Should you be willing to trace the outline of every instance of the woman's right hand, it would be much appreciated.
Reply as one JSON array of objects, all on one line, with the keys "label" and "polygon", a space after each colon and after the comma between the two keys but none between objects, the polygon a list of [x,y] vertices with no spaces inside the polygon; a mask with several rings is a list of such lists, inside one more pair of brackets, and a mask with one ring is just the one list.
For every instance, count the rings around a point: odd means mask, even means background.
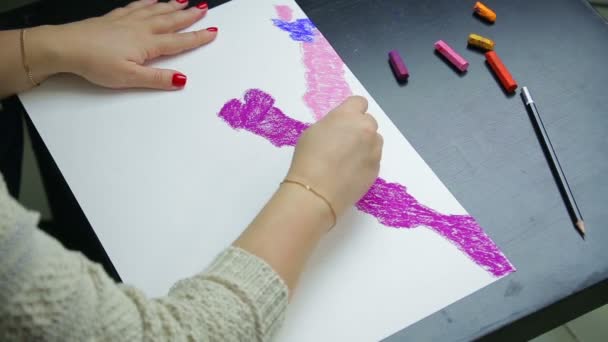
[{"label": "woman's right hand", "polygon": [[[329,201],[338,216],[360,199],[370,187],[378,176],[383,143],[383,139],[377,132],[377,121],[367,112],[367,102],[363,97],[355,96],[347,99],[318,122],[307,129],[300,137],[296,147],[287,179],[303,183],[310,186]],[[276,271],[291,290],[295,288],[299,277],[310,255],[320,239],[324,235],[334,222],[326,203],[316,195],[297,186],[288,183],[279,188],[249,226],[233,244],[266,261]]]},{"label": "woman's right hand", "polygon": [[287,178],[307,184],[327,198],[332,205],[338,216],[360,199],[368,190],[378,175],[383,144],[383,138],[377,131],[378,127],[377,122],[370,114],[366,113],[368,105],[365,98],[358,96],[351,96],[329,113],[321,120],[306,130],[299,139]]}]

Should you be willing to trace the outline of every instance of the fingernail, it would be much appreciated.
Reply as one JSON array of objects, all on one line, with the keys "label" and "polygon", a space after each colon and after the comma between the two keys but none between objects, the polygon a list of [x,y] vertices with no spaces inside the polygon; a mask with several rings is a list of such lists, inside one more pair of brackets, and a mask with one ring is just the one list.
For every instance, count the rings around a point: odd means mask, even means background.
[{"label": "fingernail", "polygon": [[188,2],[188,0],[176,0],[178,3],[182,4]]},{"label": "fingernail", "polygon": [[213,32],[217,32],[218,30],[218,28],[216,27],[209,27],[205,29],[208,31]]},{"label": "fingernail", "polygon": [[174,73],[172,79],[172,85],[176,87],[184,87],[187,81],[187,77],[183,74],[179,73]]},{"label": "fingernail", "polygon": [[208,8],[208,6],[207,2],[202,2],[195,6],[199,9],[204,10]]}]

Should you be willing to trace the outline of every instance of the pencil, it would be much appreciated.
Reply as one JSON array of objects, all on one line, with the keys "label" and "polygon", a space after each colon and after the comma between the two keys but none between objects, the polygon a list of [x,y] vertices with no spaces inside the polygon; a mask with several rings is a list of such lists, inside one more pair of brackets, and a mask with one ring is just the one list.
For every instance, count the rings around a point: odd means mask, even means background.
[{"label": "pencil", "polygon": [[533,100],[527,87],[523,87],[521,93],[522,98],[525,104],[527,110],[530,115],[545,153],[559,187],[563,198],[568,209],[569,214],[576,228],[584,239],[585,233],[585,228],[583,218],[578,207],[563,171],[543,123],[538,110]]}]

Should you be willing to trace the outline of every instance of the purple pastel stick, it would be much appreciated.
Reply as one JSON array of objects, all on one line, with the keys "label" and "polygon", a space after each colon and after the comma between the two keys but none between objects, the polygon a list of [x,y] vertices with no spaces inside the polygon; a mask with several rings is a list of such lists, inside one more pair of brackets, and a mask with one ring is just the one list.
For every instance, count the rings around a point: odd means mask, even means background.
[{"label": "purple pastel stick", "polygon": [[466,71],[470,63],[467,61],[452,48],[446,43],[442,40],[438,40],[434,45],[438,52],[442,54],[449,61],[459,70],[462,72]]},{"label": "purple pastel stick", "polygon": [[394,73],[399,80],[406,80],[409,76],[409,72],[402,58],[397,50],[393,50],[389,52],[389,60]]}]

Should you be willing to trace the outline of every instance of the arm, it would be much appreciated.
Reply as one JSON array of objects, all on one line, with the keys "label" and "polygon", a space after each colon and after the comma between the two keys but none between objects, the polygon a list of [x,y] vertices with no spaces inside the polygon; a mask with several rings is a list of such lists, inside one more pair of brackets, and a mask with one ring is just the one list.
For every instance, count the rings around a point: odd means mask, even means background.
[{"label": "arm", "polygon": [[[185,9],[189,2],[180,2],[173,0],[167,3],[156,3],[157,0],[140,0],[102,16],[64,25],[35,27],[26,29],[24,37],[25,59],[30,68],[34,82],[41,83],[51,76],[58,73],[73,73],[85,78],[91,82],[104,87],[117,88],[139,87],[170,90],[180,89],[185,85],[186,76],[175,70],[153,68],[144,66],[146,61],[165,55],[173,55],[211,42],[217,36],[217,28],[211,28],[183,33],[177,33],[199,20],[207,13],[207,7],[203,6]],[[20,29],[0,32],[0,45],[4,48],[0,57],[0,99],[29,89],[34,86],[24,69],[21,50]]]},{"label": "arm", "polygon": [[262,260],[240,249],[230,248],[220,255],[205,272],[176,284],[165,298],[149,299],[140,291],[130,286],[115,284],[100,265],[90,262],[82,254],[66,250],[54,239],[36,228],[37,215],[26,211],[8,196],[0,175],[0,341],[28,341],[32,340],[61,341],[105,340],[112,341],[167,340],[219,341],[234,340],[267,340],[278,326],[287,302],[287,289],[277,274]]}]

